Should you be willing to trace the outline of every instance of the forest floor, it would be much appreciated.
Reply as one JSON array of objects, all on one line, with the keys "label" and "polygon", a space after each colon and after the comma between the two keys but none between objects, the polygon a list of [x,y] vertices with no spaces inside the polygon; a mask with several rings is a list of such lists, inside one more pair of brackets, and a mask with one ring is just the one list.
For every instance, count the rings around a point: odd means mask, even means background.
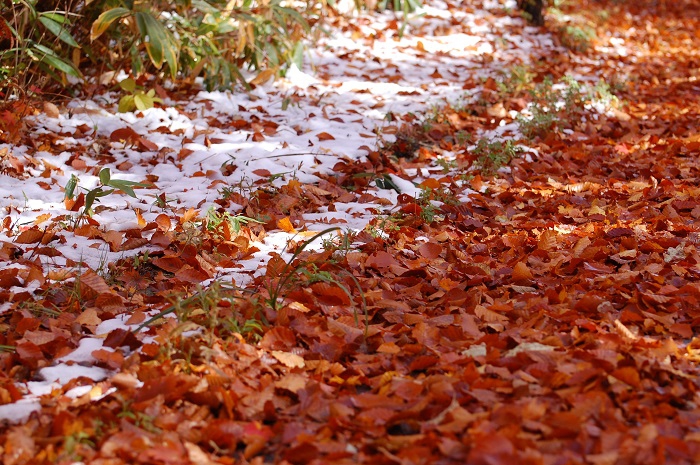
[{"label": "forest floor", "polygon": [[696,246],[700,243],[700,5],[693,0],[585,1],[548,13],[546,28],[531,28],[500,2],[433,3],[404,27],[391,13],[328,19],[332,34],[310,47],[308,66],[244,94],[156,87],[164,103],[143,112],[117,113],[119,94],[97,84],[84,84],[85,97],[59,105],[47,104],[19,123],[7,109],[0,158],[3,217],[0,247],[0,455],[5,465],[57,463],[124,464],[344,463],[566,464],[688,464],[700,462],[700,257]]}]

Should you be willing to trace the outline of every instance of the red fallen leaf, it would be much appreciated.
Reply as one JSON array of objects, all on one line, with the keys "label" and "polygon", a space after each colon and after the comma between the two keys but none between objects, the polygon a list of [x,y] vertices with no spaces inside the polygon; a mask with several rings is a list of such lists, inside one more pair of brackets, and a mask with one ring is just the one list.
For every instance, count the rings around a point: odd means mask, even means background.
[{"label": "red fallen leaf", "polygon": [[86,224],[79,227],[75,228],[74,233],[76,235],[86,237],[91,239],[101,237],[102,233],[96,226],[90,224]]},{"label": "red fallen leaf", "polygon": [[18,244],[28,244],[41,242],[45,232],[35,227],[32,228],[24,231],[16,238],[14,242]]},{"label": "red fallen leaf", "polygon": [[35,330],[40,326],[41,322],[38,318],[26,316],[19,321],[16,326],[15,330],[19,335],[23,335],[24,331],[31,331]]},{"label": "red fallen leaf", "polygon": [[586,294],[575,304],[574,309],[577,310],[590,313],[591,312],[595,312],[600,304],[604,302],[603,298],[591,292]]},{"label": "red fallen leaf", "polygon": [[306,464],[311,462],[319,456],[319,450],[313,443],[305,442],[286,450],[283,455],[284,459],[293,464],[296,465]]},{"label": "red fallen leaf", "polygon": [[611,374],[613,377],[635,388],[639,388],[641,384],[639,372],[633,367],[627,366],[614,370]]},{"label": "red fallen leaf", "polygon": [[168,247],[173,241],[175,237],[171,232],[163,233],[165,232],[159,231],[155,231],[151,237],[150,243],[153,245],[162,247],[164,249]]},{"label": "red fallen leaf", "polygon": [[428,178],[419,184],[419,187],[433,189],[439,189],[441,185],[439,181],[436,179],[432,178]]},{"label": "red fallen leaf", "polygon": [[551,250],[556,249],[557,243],[558,233],[553,230],[546,230],[539,236],[538,241],[538,249],[547,251]]},{"label": "red fallen leaf", "polygon": [[634,236],[635,234],[633,230],[629,228],[614,228],[606,232],[606,237],[612,238],[628,236]]},{"label": "red fallen leaf", "polygon": [[97,294],[108,294],[112,293],[111,289],[106,283],[104,279],[93,271],[88,269],[80,276],[81,286],[86,287],[92,291]]},{"label": "red fallen leaf", "polygon": [[206,280],[212,277],[207,273],[202,270],[195,269],[190,265],[186,264],[175,273],[175,278],[185,282],[194,283],[199,283]]},{"label": "red fallen leaf", "polygon": [[[23,252],[20,248],[13,244],[8,242],[0,241],[0,260],[5,260],[7,261],[14,260],[22,256]],[[5,229],[9,228],[9,222]],[[9,215],[6,219],[10,219]]]},{"label": "red fallen leaf", "polygon": [[30,368],[36,368],[39,361],[46,360],[41,350],[37,345],[33,343],[28,341],[24,341],[16,345],[15,351],[20,360]]},{"label": "red fallen leaf", "polygon": [[337,285],[322,282],[311,285],[311,289],[321,302],[327,305],[350,305],[350,300],[349,295]]},{"label": "red fallen leaf", "polygon": [[124,310],[124,303],[122,297],[112,291],[107,293],[101,293],[95,300],[95,306],[100,309],[104,311],[108,311],[114,313],[120,312]]},{"label": "red fallen leaf", "polygon": [[137,140],[139,148],[144,151],[157,151],[159,146],[155,143],[141,136]]},{"label": "red fallen leaf", "polygon": [[135,249],[141,247],[149,243],[147,239],[139,237],[131,237],[124,241],[124,242],[121,246],[121,251],[127,251]]},{"label": "red fallen leaf", "polygon": [[136,131],[129,127],[126,127],[114,130],[110,135],[110,141],[115,142],[123,142],[134,143],[141,137]]},{"label": "red fallen leaf", "polygon": [[57,334],[51,331],[35,330],[37,331],[26,331],[24,334],[24,339],[38,346],[42,346],[56,340]]},{"label": "red fallen leaf", "polygon": [[214,419],[207,422],[203,432],[203,436],[214,442],[218,446],[222,448],[232,449],[236,449],[238,443],[242,441],[244,433],[244,428],[242,423],[238,421]]},{"label": "red fallen leaf", "polygon": [[109,244],[111,252],[119,252],[122,241],[124,236],[124,232],[111,230],[106,232],[102,233],[102,238]]},{"label": "red fallen leaf", "polygon": [[135,402],[142,402],[153,398],[161,394],[164,395],[166,402],[171,402],[179,399],[198,383],[198,378],[194,376],[180,374],[180,375],[169,374],[161,377],[150,379],[145,381],[143,386],[135,392],[133,397]]},{"label": "red fallen leaf", "polygon": [[171,230],[172,226],[170,218],[166,215],[164,214],[160,214],[156,217],[155,221],[160,231],[167,232]]},{"label": "red fallen leaf", "polygon": [[167,272],[174,273],[181,269],[185,264],[183,260],[179,257],[175,256],[165,256],[152,259],[151,264]]},{"label": "red fallen leaf", "polygon": [[287,264],[281,257],[278,253],[272,252],[271,257],[267,264],[266,272],[265,276],[269,278],[275,278],[280,277],[286,268]]},{"label": "red fallen leaf", "polygon": [[596,273],[605,274],[609,274],[613,272],[614,268],[603,264],[597,263],[593,264],[585,261],[583,268],[588,271]]},{"label": "red fallen leaf", "polygon": [[326,132],[322,132],[316,135],[320,142],[321,141],[331,140],[335,140],[335,137],[330,134]]},{"label": "red fallen leaf", "polygon": [[401,211],[400,209],[401,212],[406,214],[419,216],[422,212],[422,207],[415,203],[409,203],[407,204],[402,206]]},{"label": "red fallen leaf", "polygon": [[142,344],[132,332],[121,328],[117,328],[110,332],[105,339],[103,343],[103,346],[111,348],[117,348],[127,346],[129,349],[134,350],[142,345]]},{"label": "red fallen leaf", "polygon": [[100,363],[112,369],[116,369],[121,368],[124,361],[124,355],[119,351],[111,351],[104,349],[99,349],[92,352],[92,356]]},{"label": "red fallen leaf", "polygon": [[261,348],[271,350],[288,351],[297,345],[296,334],[288,328],[276,326],[265,333],[259,344]]},{"label": "red fallen leaf", "polygon": [[690,324],[675,323],[668,328],[675,333],[685,338],[690,338],[694,335],[693,328]]},{"label": "red fallen leaf", "polygon": [[392,341],[393,342],[386,342],[381,344],[377,349],[377,353],[393,354],[397,354],[401,352],[401,348],[400,347],[396,345],[396,343]]},{"label": "red fallen leaf", "polygon": [[443,252],[443,248],[440,244],[433,242],[425,242],[418,247],[417,252],[423,257],[427,259],[434,259],[438,257]]},{"label": "red fallen leaf", "polygon": [[513,281],[520,284],[532,282],[533,276],[531,272],[527,266],[524,262],[519,262],[513,267],[512,277]]},{"label": "red fallen leaf", "polygon": [[382,251],[378,251],[367,258],[364,265],[377,269],[382,269],[387,268],[390,266],[398,266],[399,262],[390,254],[386,252]]},{"label": "red fallen leaf", "polygon": [[295,394],[306,387],[309,380],[308,380],[306,376],[294,373],[291,373],[286,375],[279,380],[275,382],[275,388],[287,390]]},{"label": "red fallen leaf", "polygon": [[0,270],[0,287],[5,288],[9,288],[15,286],[20,286],[22,283],[20,279],[18,278],[19,268],[11,268],[9,269]]},{"label": "red fallen leaf", "polygon": [[416,357],[409,366],[409,371],[421,371],[427,369],[427,368],[436,366],[439,363],[440,359],[439,357],[432,355],[424,355]]}]

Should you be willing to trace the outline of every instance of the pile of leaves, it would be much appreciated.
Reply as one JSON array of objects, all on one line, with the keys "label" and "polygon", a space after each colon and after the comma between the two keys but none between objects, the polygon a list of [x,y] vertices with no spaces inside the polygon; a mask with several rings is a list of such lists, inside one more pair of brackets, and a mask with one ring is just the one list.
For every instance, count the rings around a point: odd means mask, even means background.
[{"label": "pile of leaves", "polygon": [[[337,162],[335,173],[313,186],[292,179],[282,187],[256,186],[249,195],[220,199],[222,210],[204,218],[189,209],[124,232],[104,232],[86,220],[73,233],[102,240],[123,251],[149,243],[160,251],[112,263],[106,275],[81,269],[68,286],[55,287],[56,276],[38,265],[35,256],[51,257],[52,231],[31,227],[0,249],[0,259],[14,264],[0,272],[0,297],[11,306],[2,316],[0,344],[15,348],[1,353],[0,401],[7,404],[23,397],[17,385],[78,346],[82,334],[121,314],[135,330],[113,329],[93,356],[102,368],[119,372],[98,383],[80,377],[41,399],[41,409],[24,424],[6,426],[0,434],[3,461],[8,465],[82,462],[100,464],[366,463],[589,464],[697,463],[700,459],[698,390],[700,271],[700,217],[697,65],[694,52],[700,45],[695,3],[689,1],[636,4],[596,1],[612,13],[599,34],[624,34],[630,48],[647,43],[649,59],[616,59],[629,82],[616,93],[623,109],[586,121],[575,105],[524,138],[539,154],[530,158],[487,142],[461,145],[459,131],[517,123],[506,110],[523,108],[543,95],[536,86],[551,72],[556,80],[581,63],[608,63],[604,50],[588,49],[586,56],[563,53],[532,69],[534,83],[511,93],[498,92],[497,82],[487,83],[481,102],[471,107],[442,109],[430,128],[405,117],[406,127],[398,142],[370,152],[366,163]],[[392,176],[410,178],[416,167],[432,170],[421,183],[425,196],[398,195],[395,214],[377,217],[360,233],[329,231],[324,249],[312,250],[306,235],[289,245],[291,260],[273,254],[264,272],[242,288],[220,282],[204,288],[197,285],[256,252],[254,241],[277,229],[292,231],[304,213],[332,209],[335,202],[361,202],[377,210],[387,201],[370,188],[369,172],[390,188]],[[429,164],[447,150],[456,153],[457,172]],[[222,213],[231,201],[243,206],[244,220],[233,221]],[[89,388],[77,397],[64,395],[81,385]]]}]

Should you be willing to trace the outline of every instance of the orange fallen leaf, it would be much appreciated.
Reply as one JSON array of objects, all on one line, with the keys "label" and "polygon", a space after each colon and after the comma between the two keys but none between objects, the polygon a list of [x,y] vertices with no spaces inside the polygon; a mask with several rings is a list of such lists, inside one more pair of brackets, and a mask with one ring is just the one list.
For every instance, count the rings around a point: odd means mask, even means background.
[{"label": "orange fallen leaf", "polygon": [[288,216],[278,220],[277,223],[278,228],[288,233],[292,234],[296,234],[297,232]]}]

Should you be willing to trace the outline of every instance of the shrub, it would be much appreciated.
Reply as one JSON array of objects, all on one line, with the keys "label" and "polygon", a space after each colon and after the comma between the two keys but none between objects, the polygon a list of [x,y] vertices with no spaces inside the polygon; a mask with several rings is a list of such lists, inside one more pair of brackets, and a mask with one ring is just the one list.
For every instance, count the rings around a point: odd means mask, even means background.
[{"label": "shrub", "polygon": [[16,93],[39,92],[43,86],[43,76],[48,76],[61,83],[65,83],[65,75],[80,77],[80,72],[72,60],[72,51],[81,47],[72,34],[74,16],[70,4],[66,4],[64,9],[59,9],[58,5],[34,0],[14,0],[4,2],[0,10],[0,86],[6,99]]},{"label": "shrub", "polygon": [[[271,77],[288,61],[300,62],[302,57],[301,39],[311,28],[299,11],[282,5],[281,0],[264,1],[246,0],[227,2],[219,0],[163,0],[147,6],[135,3],[129,7],[118,6],[105,10],[93,23],[90,38],[95,40],[107,32],[111,40],[119,44],[119,49],[128,50],[132,75],[137,76],[151,69],[166,69],[172,79],[179,77],[191,80],[203,73],[207,89],[231,87],[236,81],[245,83],[240,69],[269,70],[260,80]],[[118,67],[124,59],[124,53],[115,53],[111,60]]]}]

